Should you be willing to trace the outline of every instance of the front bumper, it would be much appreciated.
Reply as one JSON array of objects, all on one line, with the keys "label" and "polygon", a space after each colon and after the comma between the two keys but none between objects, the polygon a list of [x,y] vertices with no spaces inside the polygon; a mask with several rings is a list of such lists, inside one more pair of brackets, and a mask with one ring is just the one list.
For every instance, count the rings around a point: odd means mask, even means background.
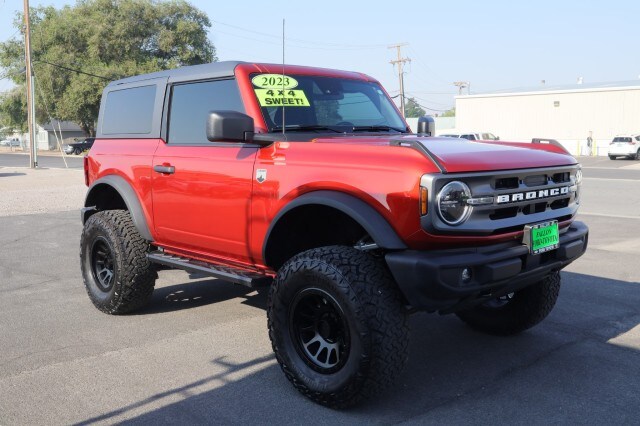
[{"label": "front bumper", "polygon": [[[410,250],[386,253],[385,257],[388,267],[408,302],[415,309],[448,313],[468,308],[492,298],[499,297],[535,283],[552,273],[560,270],[579,257],[585,252],[588,242],[588,228],[584,223],[576,221],[561,231],[559,249],[537,255],[531,255],[527,247],[518,242],[471,248],[431,251],[414,251]],[[471,271],[471,277],[463,281],[462,273],[465,268]]]}]

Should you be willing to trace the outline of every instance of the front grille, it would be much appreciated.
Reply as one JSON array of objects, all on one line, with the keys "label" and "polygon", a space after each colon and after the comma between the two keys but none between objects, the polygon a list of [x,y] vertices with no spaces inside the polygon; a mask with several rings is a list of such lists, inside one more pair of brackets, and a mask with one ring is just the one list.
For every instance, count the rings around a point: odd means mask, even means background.
[{"label": "front grille", "polygon": [[[491,234],[498,234],[523,229],[524,225],[551,220],[565,220],[572,217],[577,211],[575,176],[579,165],[542,169],[530,169],[487,173],[434,175],[424,175],[420,185],[432,188],[429,192],[431,206],[428,211],[436,213],[423,217],[422,224],[424,229],[433,232]],[[437,213],[436,197],[442,187],[453,180],[462,181],[470,187],[472,197],[494,197],[494,204],[475,205],[467,221],[457,226],[449,226],[441,220]]]}]

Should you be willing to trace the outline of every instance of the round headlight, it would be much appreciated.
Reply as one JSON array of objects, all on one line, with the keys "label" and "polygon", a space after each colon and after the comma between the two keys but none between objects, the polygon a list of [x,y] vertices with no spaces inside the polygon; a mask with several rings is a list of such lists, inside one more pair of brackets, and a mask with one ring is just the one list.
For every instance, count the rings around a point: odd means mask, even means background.
[{"label": "round headlight", "polygon": [[471,192],[467,185],[458,181],[454,181],[445,185],[438,194],[437,201],[438,212],[442,220],[449,225],[458,225],[462,223],[467,219],[471,212],[472,207],[467,204],[467,199],[471,197]]}]

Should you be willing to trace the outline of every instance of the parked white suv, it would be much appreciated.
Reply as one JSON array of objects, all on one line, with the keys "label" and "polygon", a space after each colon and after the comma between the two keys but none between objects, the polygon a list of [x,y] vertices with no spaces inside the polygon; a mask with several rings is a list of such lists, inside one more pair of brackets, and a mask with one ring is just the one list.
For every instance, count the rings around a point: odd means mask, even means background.
[{"label": "parked white suv", "polygon": [[619,156],[625,156],[632,159],[640,159],[640,134],[634,135],[621,135],[614,137],[609,146],[608,155],[611,160],[615,160]]},{"label": "parked white suv", "polygon": [[499,140],[499,138],[491,133],[486,132],[484,133],[449,133],[440,135],[441,137],[445,137],[462,138],[469,140]]}]

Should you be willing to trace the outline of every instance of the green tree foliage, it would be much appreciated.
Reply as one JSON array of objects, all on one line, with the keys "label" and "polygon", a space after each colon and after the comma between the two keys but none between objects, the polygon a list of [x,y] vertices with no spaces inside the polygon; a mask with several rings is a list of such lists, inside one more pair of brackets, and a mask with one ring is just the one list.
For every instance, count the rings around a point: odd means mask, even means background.
[{"label": "green tree foliage", "polygon": [[5,127],[11,130],[16,130],[22,132],[27,132],[27,114],[26,97],[24,87],[14,87],[13,89],[5,93],[0,96],[0,122],[2,123],[0,127]]},{"label": "green tree foliage", "polygon": [[442,117],[455,117],[456,115],[456,108],[454,107],[449,110],[445,111],[441,116]]},{"label": "green tree foliage", "polygon": [[[207,30],[212,24],[204,13],[182,0],[157,1],[153,0],[78,0],[76,4],[58,9],[50,6],[31,9],[31,37],[33,66],[36,79],[37,116],[39,122],[48,121],[48,114],[57,119],[76,122],[88,134],[94,134],[102,90],[108,81],[128,76],[217,60],[214,47],[207,37]],[[18,85],[24,85],[24,48],[22,36],[0,43],[0,64]],[[14,23],[17,28],[22,28],[22,19],[19,15]],[[68,69],[79,70],[86,74],[75,72]]]},{"label": "green tree foliage", "polygon": [[414,98],[407,98],[405,105],[405,115],[407,118],[420,117],[426,115],[426,111],[420,106]]}]

